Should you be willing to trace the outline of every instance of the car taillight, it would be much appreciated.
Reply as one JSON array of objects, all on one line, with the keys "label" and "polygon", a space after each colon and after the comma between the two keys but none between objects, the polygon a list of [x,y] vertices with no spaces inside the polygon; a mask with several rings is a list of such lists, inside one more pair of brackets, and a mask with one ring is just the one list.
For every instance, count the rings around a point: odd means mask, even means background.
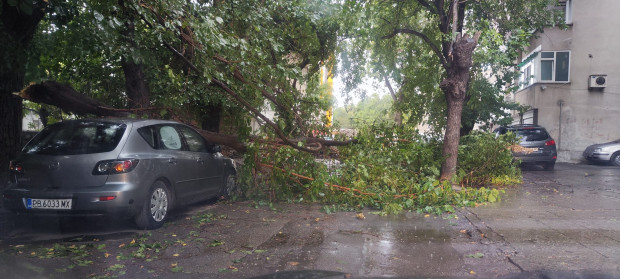
[{"label": "car taillight", "polygon": [[102,161],[98,162],[93,171],[93,175],[117,174],[131,172],[137,165],[140,160],[134,159],[128,159],[126,160],[114,160]]},{"label": "car taillight", "polygon": [[554,140],[550,140],[546,142],[545,145],[548,146],[552,146],[556,145],[556,144]]},{"label": "car taillight", "polygon": [[23,172],[23,166],[20,164],[14,161],[10,161],[9,167],[10,171],[14,172],[18,172],[19,173]]},{"label": "car taillight", "polygon": [[117,197],[115,196],[100,196],[98,200],[101,201],[110,201],[115,199]]}]

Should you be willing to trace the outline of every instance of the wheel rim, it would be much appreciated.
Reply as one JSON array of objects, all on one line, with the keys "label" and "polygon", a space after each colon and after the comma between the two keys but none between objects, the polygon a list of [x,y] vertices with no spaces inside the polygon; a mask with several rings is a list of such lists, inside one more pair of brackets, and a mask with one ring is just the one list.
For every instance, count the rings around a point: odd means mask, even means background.
[{"label": "wheel rim", "polygon": [[613,157],[613,161],[614,165],[619,166],[620,166],[620,155],[617,155]]},{"label": "wheel rim", "polygon": [[168,203],[168,198],[165,190],[161,188],[157,188],[151,195],[150,208],[151,215],[154,221],[158,222],[162,221],[165,217],[167,213]]}]

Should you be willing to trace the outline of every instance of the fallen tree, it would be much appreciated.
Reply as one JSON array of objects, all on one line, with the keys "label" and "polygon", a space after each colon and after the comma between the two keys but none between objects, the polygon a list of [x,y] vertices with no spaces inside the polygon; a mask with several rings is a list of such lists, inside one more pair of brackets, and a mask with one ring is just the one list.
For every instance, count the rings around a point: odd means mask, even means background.
[{"label": "fallen tree", "polygon": [[[82,116],[89,115],[94,115],[100,117],[120,117],[127,118],[133,115],[148,115],[155,119],[161,110],[166,110],[172,119],[189,125],[195,128],[209,141],[213,143],[227,146],[239,152],[244,153],[247,149],[247,145],[236,136],[213,132],[198,128],[193,120],[182,113],[179,109],[155,107],[121,109],[111,107],[97,100],[78,92],[70,86],[53,81],[46,81],[39,83],[32,83],[19,92],[13,93],[23,99],[37,103],[51,105],[59,108],[66,112]],[[353,139],[344,141],[326,140],[322,138],[308,137],[302,137],[291,139],[286,137],[273,122],[257,110],[246,104],[245,106],[261,119],[270,124],[269,126],[274,129],[279,137],[277,140],[272,140],[272,144],[284,144],[305,152],[316,153],[322,150],[326,147],[335,146],[344,146],[357,142]],[[306,147],[299,146],[298,142],[304,142]],[[242,98],[238,97],[236,102],[243,102]],[[255,136],[249,140],[257,140]],[[235,94],[231,89],[229,93]]]}]

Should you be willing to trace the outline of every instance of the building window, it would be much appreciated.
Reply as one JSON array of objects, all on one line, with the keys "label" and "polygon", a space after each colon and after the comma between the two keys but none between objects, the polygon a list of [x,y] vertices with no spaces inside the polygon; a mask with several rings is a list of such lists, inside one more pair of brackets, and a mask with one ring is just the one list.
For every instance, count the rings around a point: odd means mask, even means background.
[{"label": "building window", "polygon": [[523,88],[533,84],[541,82],[548,83],[558,82],[562,83],[570,81],[570,51],[536,51],[528,55],[519,65],[521,73],[520,83],[520,87]]},{"label": "building window", "polygon": [[555,52],[551,51],[552,52],[541,52],[540,59],[540,81],[547,82],[569,82],[569,61],[570,53],[567,51],[559,51]]},{"label": "building window", "polygon": [[568,24],[572,24],[572,1],[570,0],[566,0],[565,5],[565,23]]}]

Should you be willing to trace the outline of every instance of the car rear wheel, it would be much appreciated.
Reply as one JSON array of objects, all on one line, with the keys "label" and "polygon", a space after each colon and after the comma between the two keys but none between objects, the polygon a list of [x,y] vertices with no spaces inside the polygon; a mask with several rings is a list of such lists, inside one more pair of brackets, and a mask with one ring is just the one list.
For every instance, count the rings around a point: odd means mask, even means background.
[{"label": "car rear wheel", "polygon": [[547,171],[549,171],[554,170],[555,162],[548,162],[543,164],[543,169]]},{"label": "car rear wheel", "polygon": [[613,154],[610,161],[611,165],[618,166],[620,166],[620,152],[617,152]]},{"label": "car rear wheel", "polygon": [[140,211],[135,218],[136,225],[141,229],[156,229],[161,227],[167,219],[171,203],[171,196],[166,184],[162,181],[158,180],[153,185],[148,193],[149,193]]},{"label": "car rear wheel", "polygon": [[236,193],[237,189],[236,176],[233,174],[227,174],[224,178],[224,184],[220,191],[220,192],[219,196],[225,199],[227,199],[234,195]]}]

